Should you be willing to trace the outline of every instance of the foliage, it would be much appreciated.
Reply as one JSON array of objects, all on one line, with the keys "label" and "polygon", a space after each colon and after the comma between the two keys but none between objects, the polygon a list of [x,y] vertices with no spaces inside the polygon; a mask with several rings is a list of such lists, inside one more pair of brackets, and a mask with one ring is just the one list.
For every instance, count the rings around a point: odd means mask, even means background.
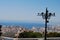
[{"label": "foliage", "polygon": [[42,37],[42,34],[38,32],[32,32],[28,31],[30,32],[23,32],[19,34],[19,38],[38,38]]},{"label": "foliage", "polygon": [[60,37],[60,33],[55,32],[51,32],[47,34],[47,37]]}]

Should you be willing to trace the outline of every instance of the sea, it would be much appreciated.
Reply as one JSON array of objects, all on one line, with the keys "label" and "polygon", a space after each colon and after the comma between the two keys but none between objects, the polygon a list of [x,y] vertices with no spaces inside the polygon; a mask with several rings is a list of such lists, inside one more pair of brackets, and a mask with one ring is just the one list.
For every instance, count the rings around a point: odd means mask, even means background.
[{"label": "sea", "polygon": [[0,22],[0,25],[12,25],[21,26],[26,28],[30,28],[29,29],[33,27],[44,27],[44,23],[35,23],[23,22]]}]

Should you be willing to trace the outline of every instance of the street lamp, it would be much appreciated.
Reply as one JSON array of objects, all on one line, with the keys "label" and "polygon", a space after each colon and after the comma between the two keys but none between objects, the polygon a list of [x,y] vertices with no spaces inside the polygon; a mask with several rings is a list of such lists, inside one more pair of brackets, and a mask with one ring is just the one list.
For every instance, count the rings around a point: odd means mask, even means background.
[{"label": "street lamp", "polygon": [[39,13],[38,12],[38,16],[42,16],[42,17],[45,21],[45,36],[44,40],[47,40],[47,23],[49,23],[49,20],[51,16],[55,16],[55,13],[51,14],[53,13],[48,13],[47,7],[46,9],[46,13],[42,12],[41,14]]}]

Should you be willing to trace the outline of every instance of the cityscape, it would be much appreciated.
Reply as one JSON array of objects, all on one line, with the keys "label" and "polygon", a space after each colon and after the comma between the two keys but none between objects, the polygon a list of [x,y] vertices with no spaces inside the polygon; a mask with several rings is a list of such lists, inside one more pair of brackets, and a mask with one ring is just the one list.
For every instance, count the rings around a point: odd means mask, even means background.
[{"label": "cityscape", "polygon": [[[44,27],[34,27],[34,25],[31,29],[25,28],[21,26],[17,26],[11,25],[12,26],[6,25],[8,26],[4,25],[2,27],[2,33],[8,32],[12,32],[11,31],[15,33],[19,33],[18,32],[20,33],[22,31],[30,31],[43,33],[45,29]],[[56,25],[58,26],[49,26],[47,29],[48,33],[51,32],[60,32],[60,26]]]},{"label": "cityscape", "polygon": [[59,19],[60,15],[60,4],[59,6],[60,0],[0,0],[0,40],[60,40],[60,17]]},{"label": "cityscape", "polygon": [[[41,34],[44,34],[45,31],[45,28],[44,27],[35,27],[35,26],[32,26],[32,28],[28,29],[29,28],[23,27],[23,26],[19,26],[19,25],[2,25],[1,31],[2,30],[2,35],[3,37],[9,37],[9,38],[18,38],[18,37],[20,33],[23,33],[23,32],[33,32],[33,33],[41,33]],[[51,32],[54,33],[55,32],[55,33],[60,33],[60,25],[56,25],[56,26],[49,26],[47,27],[47,33],[51,33]],[[18,39],[14,39],[14,40],[18,40]],[[44,35],[42,35],[44,37]],[[41,40],[43,40],[42,38]],[[52,34],[51,35],[52,35]],[[38,37],[39,38],[39,37]],[[5,40],[5,39],[4,40]],[[27,39],[26,40],[27,40]],[[29,40],[29,39],[28,39]],[[38,40],[39,40],[39,39]]]}]

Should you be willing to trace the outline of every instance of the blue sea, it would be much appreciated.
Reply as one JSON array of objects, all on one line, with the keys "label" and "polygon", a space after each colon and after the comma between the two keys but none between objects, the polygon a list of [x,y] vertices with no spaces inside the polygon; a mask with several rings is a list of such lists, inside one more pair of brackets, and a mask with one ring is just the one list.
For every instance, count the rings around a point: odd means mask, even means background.
[{"label": "blue sea", "polygon": [[34,27],[32,26],[37,27],[44,27],[44,24],[42,23],[34,23],[22,22],[0,22],[0,25],[19,25],[23,27],[30,28]]}]

